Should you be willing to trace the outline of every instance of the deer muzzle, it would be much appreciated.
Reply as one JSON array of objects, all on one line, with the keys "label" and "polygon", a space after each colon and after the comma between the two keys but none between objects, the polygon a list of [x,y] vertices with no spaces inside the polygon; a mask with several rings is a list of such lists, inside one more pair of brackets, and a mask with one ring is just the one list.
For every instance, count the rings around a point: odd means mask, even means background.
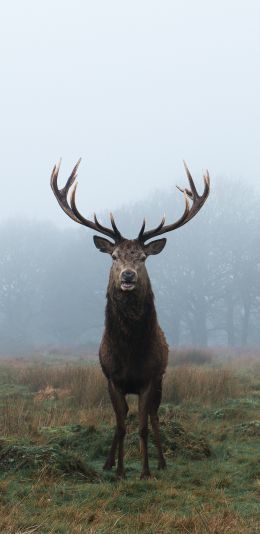
[{"label": "deer muzzle", "polygon": [[121,288],[124,291],[132,291],[135,287],[137,280],[137,273],[135,270],[131,269],[126,269],[122,271],[120,276]]}]

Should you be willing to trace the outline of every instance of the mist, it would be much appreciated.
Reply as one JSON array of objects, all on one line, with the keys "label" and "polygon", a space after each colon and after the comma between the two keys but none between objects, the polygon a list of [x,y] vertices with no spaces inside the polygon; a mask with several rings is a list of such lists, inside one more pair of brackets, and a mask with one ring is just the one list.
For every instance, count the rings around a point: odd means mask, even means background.
[{"label": "mist", "polygon": [[205,168],[210,172],[212,187],[209,199],[196,219],[167,238],[167,247],[161,255],[147,262],[155,294],[159,319],[171,345],[205,345],[252,346],[259,345],[260,294],[259,173],[259,102],[260,76],[258,67],[260,47],[258,22],[260,14],[259,3],[253,0],[209,3],[204,0],[123,3],[115,0],[91,2],[82,0],[36,3],[31,0],[12,1],[1,7],[1,122],[0,131],[1,155],[0,262],[0,317],[1,353],[23,353],[42,347],[97,347],[103,328],[106,287],[111,259],[98,253],[93,245],[92,232],[76,226],[60,209],[50,189],[49,181],[53,165],[63,156],[58,184],[64,184],[77,160],[81,157],[77,201],[80,211],[89,219],[95,211],[108,224],[108,213],[113,210],[122,234],[135,238],[145,215],[148,225],[157,224],[165,212],[168,221],[175,220],[183,208],[181,196],[174,185],[187,185],[182,159],[186,159],[200,191]]},{"label": "mist", "polygon": [[[251,196],[248,186],[237,185],[234,193],[234,184],[221,184],[214,188],[202,211],[187,225],[167,235],[167,245],[160,255],[148,258],[147,265],[154,291],[159,319],[171,345],[252,347],[260,344],[259,322],[260,318],[260,214],[259,209],[260,195]],[[70,347],[76,349],[97,347],[103,332],[105,297],[111,260],[109,255],[99,253],[93,243],[91,230],[84,228],[63,229],[46,222],[13,221],[0,226],[0,322],[1,352],[6,354],[23,353],[37,350]],[[177,197],[173,189],[165,193],[160,192],[146,200],[115,212],[116,221],[121,231],[129,237],[136,237],[138,232],[137,221],[142,221],[142,215],[146,212],[148,226],[160,222],[163,207],[171,216],[170,221],[176,220],[183,208],[183,197]]]},{"label": "mist", "polygon": [[259,60],[259,3],[253,0],[210,3],[204,0],[162,1],[125,2],[100,0],[93,2],[79,0],[36,3],[31,0],[20,2],[12,0],[1,7],[1,124],[0,131],[2,188],[1,221],[13,217],[52,221],[67,228],[71,223],[59,211],[49,189],[49,177],[54,164],[62,155],[61,182],[65,180],[78,158],[82,157],[79,178],[79,207],[86,212],[105,211],[144,199],[159,188],[166,190],[183,178],[182,158],[187,161],[194,175],[200,177],[207,167],[214,181],[222,177],[259,188],[259,91],[260,87]]}]

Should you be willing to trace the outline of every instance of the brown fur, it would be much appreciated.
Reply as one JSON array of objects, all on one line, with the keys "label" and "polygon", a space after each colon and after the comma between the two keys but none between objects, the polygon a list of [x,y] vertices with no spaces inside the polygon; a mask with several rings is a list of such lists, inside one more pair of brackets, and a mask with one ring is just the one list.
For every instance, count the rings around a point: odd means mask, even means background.
[{"label": "brown fur", "polygon": [[[117,426],[111,449],[104,468],[110,470],[115,463],[116,450],[118,445],[118,462],[117,473],[119,477],[124,476],[123,455],[123,445],[125,433],[125,420],[128,410],[125,395],[131,393],[139,395],[139,429],[143,462],[141,478],[150,477],[147,448],[148,424],[148,416],[150,415],[152,425],[158,450],[160,469],[166,466],[161,447],[157,412],[161,401],[162,379],[167,365],[168,355],[168,347],[163,333],[157,321],[154,299],[150,281],[143,261],[146,257],[143,246],[137,241],[125,240],[113,249],[113,255],[115,259],[112,266],[107,291],[107,300],[105,320],[105,330],[99,352],[102,369],[108,381],[109,392],[116,416]],[[137,279],[135,287],[132,291],[122,291],[120,286],[121,272],[126,269],[136,271]],[[102,242],[107,241],[99,238]]]}]

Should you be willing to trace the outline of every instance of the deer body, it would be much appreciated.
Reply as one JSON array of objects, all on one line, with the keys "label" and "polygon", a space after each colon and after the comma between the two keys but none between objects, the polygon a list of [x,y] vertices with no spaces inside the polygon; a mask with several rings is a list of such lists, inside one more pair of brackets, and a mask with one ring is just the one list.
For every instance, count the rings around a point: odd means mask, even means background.
[{"label": "deer body", "polygon": [[148,385],[149,381],[158,377],[161,378],[166,368],[168,351],[167,344],[163,333],[158,324],[153,300],[153,296],[150,293],[146,298],[143,308],[136,313],[136,303],[130,298],[127,303],[125,298],[120,304],[111,302],[109,294],[106,310],[105,332],[101,343],[99,352],[101,367],[107,379],[112,379],[121,389],[124,394],[139,394],[142,389]]},{"label": "deer body", "polygon": [[[126,428],[125,421],[128,409],[125,397],[128,393],[139,395],[140,416],[139,429],[143,458],[142,479],[150,476],[148,461],[147,441],[148,433],[148,418],[149,414],[153,425],[153,419],[157,419],[157,411],[161,402],[162,378],[167,365],[168,355],[168,347],[163,333],[158,323],[151,284],[144,263],[144,252],[138,241],[123,240],[114,250],[112,256],[113,260],[107,291],[107,301],[105,319],[105,329],[99,352],[101,367],[108,381],[109,394],[117,417],[117,426],[109,455],[105,465],[105,469],[111,469],[115,463],[115,457],[117,446],[119,451],[117,474],[120,478],[124,476],[123,456],[123,445]],[[161,448],[158,423],[156,421],[154,429],[156,443],[158,443],[159,467],[164,468],[165,462]],[[124,273],[128,273],[128,277],[133,279],[134,288],[122,289],[122,280],[124,280]],[[97,237],[95,241],[97,247],[103,251],[107,245],[106,240]],[[157,242],[156,250],[164,247],[165,243],[164,239]],[[154,252],[150,246],[150,253]]]},{"label": "deer body", "polygon": [[[145,220],[137,239],[129,240],[122,237],[111,214],[112,229],[105,227],[99,223],[94,214],[94,222],[84,218],[77,209],[75,200],[76,184],[74,185],[69,203],[66,197],[75,180],[79,161],[63,189],[59,190],[57,184],[59,165],[54,167],[51,179],[51,186],[60,205],[67,215],[77,222],[93,229],[113,239],[113,242],[99,236],[94,236],[95,245],[101,252],[110,254],[113,260],[108,284],[104,334],[101,342],[99,354],[101,367],[107,379],[109,392],[116,419],[115,433],[104,469],[112,469],[115,463],[118,450],[117,477],[124,477],[124,439],[126,431],[125,422],[128,410],[126,394],[138,394],[139,430],[142,459],[141,479],[150,477],[147,442],[148,436],[148,418],[150,418],[158,453],[158,468],[164,469],[166,465],[161,445],[159,429],[158,409],[160,405],[162,392],[162,379],[166,369],[168,357],[168,346],[164,335],[158,323],[150,280],[144,263],[148,256],[160,253],[166,244],[166,239],[164,238],[144,244],[147,240],[178,228],[190,220],[201,208],[209,193],[209,173],[204,176],[205,185],[203,195],[199,196],[187,167],[185,166],[191,189],[181,190],[185,197],[185,210],[181,218],[173,224],[165,225],[165,219],[154,229],[145,232]],[[188,199],[192,200],[191,208]]]}]

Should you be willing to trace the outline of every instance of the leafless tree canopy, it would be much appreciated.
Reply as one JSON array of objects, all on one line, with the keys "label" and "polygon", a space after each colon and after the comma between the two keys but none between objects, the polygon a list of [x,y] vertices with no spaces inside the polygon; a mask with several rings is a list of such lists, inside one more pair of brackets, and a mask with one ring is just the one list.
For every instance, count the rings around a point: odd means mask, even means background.
[{"label": "leafless tree canopy", "polygon": [[[244,185],[215,179],[211,194],[202,210],[192,222],[169,235],[165,250],[153,260],[148,260],[147,265],[156,299],[157,313],[170,345],[207,345],[253,346],[260,345],[260,227],[259,192]],[[99,254],[93,245],[91,231],[76,225],[74,229],[60,229],[45,222],[27,222],[22,220],[3,223],[0,227],[0,329],[2,353],[21,353],[40,347],[54,347],[75,346],[75,339],[79,346],[97,347],[103,329],[104,319],[103,315],[107,276],[111,261],[106,255]],[[173,191],[159,192],[154,197],[115,212],[115,218],[124,235],[137,236],[144,214],[150,227],[157,224],[165,211],[167,220],[182,213],[183,199]],[[108,213],[102,213],[99,218],[102,222],[108,220]]]}]

